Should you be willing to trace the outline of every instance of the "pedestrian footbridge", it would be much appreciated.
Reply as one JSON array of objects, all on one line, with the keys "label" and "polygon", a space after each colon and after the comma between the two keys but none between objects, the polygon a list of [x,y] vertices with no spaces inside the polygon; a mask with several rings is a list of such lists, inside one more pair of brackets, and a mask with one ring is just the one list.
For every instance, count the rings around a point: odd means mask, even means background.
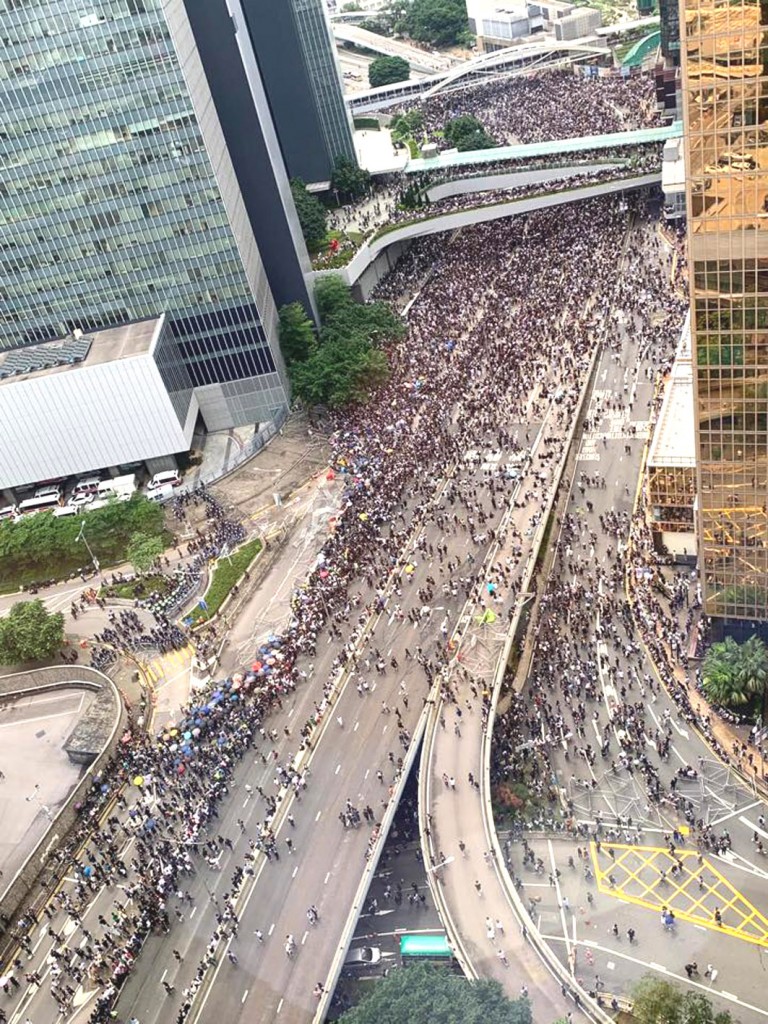
[{"label": "pedestrian footbridge", "polygon": [[[432,215],[386,228],[362,245],[344,268],[314,271],[315,278],[333,274],[340,276],[351,286],[355,286],[364,298],[368,297],[378,281],[390,271],[404,250],[416,238],[432,234],[453,231],[476,224],[588,199],[603,195],[621,193],[660,184],[662,172],[642,173],[628,171],[627,176],[587,185],[569,188],[563,181],[565,170],[558,169],[557,188],[531,196]],[[508,179],[508,175],[486,176],[486,189],[510,187],[499,180],[499,184],[492,184],[493,178]],[[458,191],[462,181],[453,181],[451,186]],[[572,174],[582,173],[583,168],[570,168]],[[477,190],[477,182],[471,186]]]}]

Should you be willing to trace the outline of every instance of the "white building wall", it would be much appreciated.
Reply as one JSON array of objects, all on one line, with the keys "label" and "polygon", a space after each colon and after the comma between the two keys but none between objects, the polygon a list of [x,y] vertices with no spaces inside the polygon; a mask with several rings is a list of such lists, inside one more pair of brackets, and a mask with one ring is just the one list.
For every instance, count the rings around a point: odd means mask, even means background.
[{"label": "white building wall", "polygon": [[149,459],[190,449],[197,411],[197,400],[194,396],[184,429],[180,424],[152,357],[147,354],[100,364],[69,369],[64,372],[38,375],[26,380],[6,381],[0,387],[0,489],[15,487],[48,479],[80,474],[105,467]]}]

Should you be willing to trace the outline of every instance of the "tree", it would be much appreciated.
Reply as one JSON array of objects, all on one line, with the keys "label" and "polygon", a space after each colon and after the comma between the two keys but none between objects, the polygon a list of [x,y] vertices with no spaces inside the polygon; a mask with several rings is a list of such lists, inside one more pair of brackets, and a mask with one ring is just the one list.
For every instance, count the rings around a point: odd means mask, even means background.
[{"label": "tree", "polygon": [[706,654],[702,668],[703,687],[708,700],[718,705],[735,706],[747,704],[756,696],[765,696],[768,682],[768,651],[762,640],[755,635],[741,645],[730,636],[723,641],[712,645]]},{"label": "tree", "polygon": [[331,188],[349,199],[356,199],[365,194],[370,184],[371,176],[369,172],[359,167],[353,160],[346,156],[340,155],[335,158],[331,179]]},{"label": "tree", "polygon": [[0,619],[0,664],[11,665],[28,662],[48,660],[58,652],[64,640],[64,618],[61,612],[49,613],[40,599],[18,602],[13,605],[7,617]]},{"label": "tree", "polygon": [[166,548],[159,538],[140,533],[136,533],[131,537],[126,554],[129,561],[139,574],[147,573]]},{"label": "tree", "polygon": [[533,1024],[529,999],[508,1000],[498,982],[486,980],[470,982],[444,968],[425,964],[417,964],[407,969],[393,971],[378,983],[360,1004],[347,1012],[340,1018],[340,1024],[404,1024],[433,1024],[438,1021],[442,1024]]},{"label": "tree", "polygon": [[320,248],[326,239],[327,231],[327,211],[317,197],[309,193],[304,182],[299,178],[291,180],[290,185],[295,206],[304,239],[308,247],[315,250]]},{"label": "tree", "polygon": [[657,979],[650,975],[646,975],[634,986],[632,1017],[640,1024],[679,1024],[683,998],[682,993],[677,987],[666,981]]},{"label": "tree", "polygon": [[682,993],[680,989],[669,982],[646,975],[634,986],[632,1017],[640,1024],[732,1024],[731,1014],[726,1011],[716,1012],[710,1001],[704,994],[691,992]]},{"label": "tree", "polygon": [[369,66],[368,74],[370,87],[374,88],[398,82],[407,81],[410,77],[410,66],[404,58],[397,56],[382,56],[373,60]]},{"label": "tree", "polygon": [[461,115],[449,120],[446,124],[444,130],[445,139],[453,146],[462,152],[496,147],[497,142],[488,134],[480,121],[472,115]]},{"label": "tree", "polygon": [[386,355],[379,346],[381,342],[401,336],[406,328],[385,302],[359,303],[353,299],[350,289],[337,274],[321,278],[314,290],[321,321],[321,328],[317,345],[313,346],[306,361],[291,364],[290,369],[294,395],[311,406],[321,404],[335,407],[366,400],[373,389],[382,384],[389,377],[389,367]]},{"label": "tree", "polygon": [[312,322],[299,301],[283,306],[279,311],[279,337],[281,350],[287,365],[306,360],[315,341],[314,328]]},{"label": "tree", "polygon": [[434,47],[449,46],[468,41],[469,27],[465,0],[413,0],[406,17],[407,33],[415,40]]}]

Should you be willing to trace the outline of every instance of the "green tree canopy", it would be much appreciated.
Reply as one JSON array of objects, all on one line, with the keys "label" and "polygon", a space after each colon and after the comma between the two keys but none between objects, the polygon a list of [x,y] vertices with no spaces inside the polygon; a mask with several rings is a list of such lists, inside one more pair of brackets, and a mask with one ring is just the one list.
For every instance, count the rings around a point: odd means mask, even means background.
[{"label": "green tree canopy", "polygon": [[768,651],[763,641],[758,636],[753,636],[740,645],[730,636],[723,641],[713,644],[706,653],[702,668],[703,687],[708,700],[718,705],[735,706],[746,704],[756,696],[765,696],[768,682]]},{"label": "green tree canopy", "polygon": [[129,561],[137,573],[146,573],[152,566],[165,549],[163,541],[159,538],[136,532],[131,538],[126,553]]},{"label": "green tree canopy", "polygon": [[704,994],[692,992],[683,993],[680,988],[666,981],[647,974],[634,986],[632,1018],[640,1024],[732,1024],[731,1014],[726,1011],[716,1012],[710,1001]]},{"label": "green tree canopy", "polygon": [[340,1018],[341,1024],[432,1024],[438,1021],[442,1024],[533,1024],[529,999],[508,1000],[498,982],[487,980],[470,982],[444,968],[423,964],[418,964],[406,969],[393,971],[376,985],[363,1001]]},{"label": "green tree canopy", "polygon": [[350,158],[342,155],[335,158],[331,179],[331,187],[336,190],[342,195],[349,199],[356,199],[364,195],[370,184],[371,176],[369,172],[361,168]]},{"label": "green tree canopy", "polygon": [[14,603],[7,617],[0,619],[0,662],[4,665],[13,665],[28,662],[48,660],[57,654],[64,640],[64,617],[60,612],[49,613],[40,599]]},{"label": "green tree canopy", "polygon": [[467,42],[469,35],[469,27],[465,0],[412,0],[406,19],[407,33],[415,40],[434,47],[449,46]]},{"label": "green tree canopy", "polygon": [[407,81],[410,77],[410,66],[404,58],[397,56],[380,56],[373,60],[369,66],[368,73],[370,87],[374,88],[402,81]]},{"label": "green tree canopy", "polygon": [[13,587],[51,577],[62,578],[90,564],[90,556],[83,542],[78,539],[83,522],[85,536],[94,554],[103,565],[114,564],[124,560],[130,538],[136,533],[165,537],[165,516],[163,507],[137,492],[126,502],[112,500],[102,508],[90,510],[85,505],[82,515],[54,517],[51,512],[43,512],[14,521],[6,520],[0,523],[0,585]]},{"label": "green tree canopy", "polygon": [[466,114],[451,119],[445,124],[444,135],[448,142],[462,152],[496,147],[497,143],[495,139],[488,135],[480,121],[472,115]]},{"label": "green tree canopy", "polygon": [[281,350],[287,365],[299,361],[303,361],[308,357],[315,340],[314,329],[312,322],[299,301],[283,306],[279,311],[279,337]]},{"label": "green tree canopy", "polygon": [[359,303],[352,298],[351,290],[338,275],[330,275],[317,282],[315,296],[322,323],[318,343],[312,346],[306,359],[292,363],[290,369],[294,395],[310,405],[326,404],[334,407],[366,400],[372,390],[388,378],[389,368],[386,356],[379,346],[383,341],[401,336],[405,329],[403,323],[385,302]]},{"label": "green tree canopy", "polygon": [[325,241],[327,234],[327,211],[319,199],[308,191],[305,184],[301,179],[296,178],[291,180],[290,185],[293,198],[302,232],[307,246],[313,250],[319,249]]}]

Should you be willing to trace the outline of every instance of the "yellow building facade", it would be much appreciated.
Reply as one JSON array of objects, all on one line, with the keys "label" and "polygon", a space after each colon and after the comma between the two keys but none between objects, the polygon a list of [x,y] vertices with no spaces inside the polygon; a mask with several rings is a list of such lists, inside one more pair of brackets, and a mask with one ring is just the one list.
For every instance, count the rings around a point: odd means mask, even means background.
[{"label": "yellow building facade", "polygon": [[690,271],[692,348],[696,426],[699,558],[706,612],[711,615],[750,619],[768,619],[768,534],[766,512],[768,493],[768,0],[681,0],[681,41],[687,177],[686,182]]}]

